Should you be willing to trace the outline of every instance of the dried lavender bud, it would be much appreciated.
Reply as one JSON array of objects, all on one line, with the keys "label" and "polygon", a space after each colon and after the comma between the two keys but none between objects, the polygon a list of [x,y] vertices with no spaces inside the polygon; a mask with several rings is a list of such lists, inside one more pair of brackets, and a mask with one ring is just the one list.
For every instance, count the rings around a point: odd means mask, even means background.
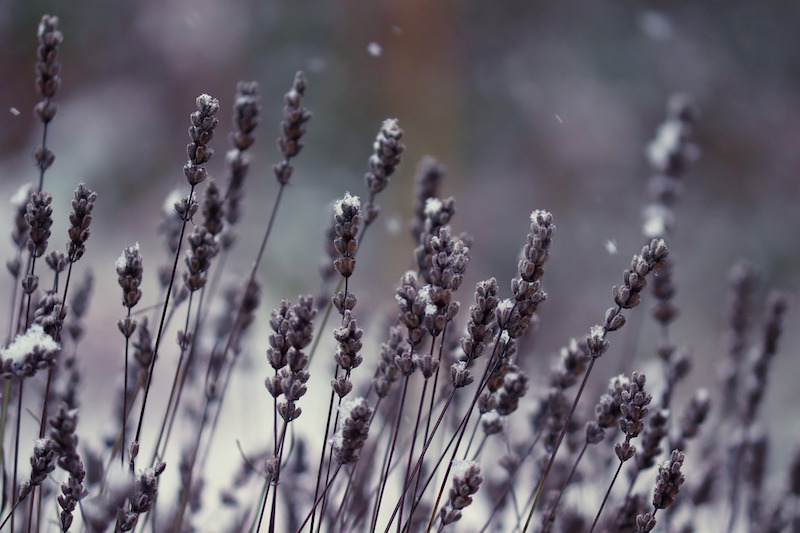
[{"label": "dried lavender bud", "polygon": [[142,282],[143,272],[143,265],[142,258],[138,243],[133,246],[126,248],[116,262],[116,271],[118,275],[118,282],[123,291],[122,301],[123,305],[129,309],[135,306],[141,297],[142,293],[140,287]]},{"label": "dried lavender bud", "polygon": [[508,416],[517,410],[520,401],[528,391],[528,377],[526,373],[519,369],[505,375],[501,389],[497,392],[497,405],[496,410],[499,415],[504,416]]},{"label": "dried lavender bud", "polygon": [[365,174],[365,181],[370,194],[369,200],[364,208],[364,220],[367,225],[372,223],[379,216],[380,208],[374,201],[375,196],[388,186],[390,176],[393,174],[400,162],[405,146],[401,141],[404,134],[396,119],[387,119],[383,123],[381,128],[373,145],[374,154],[369,158],[370,171]]},{"label": "dried lavender bud", "polygon": [[595,420],[590,420],[592,421],[587,422],[585,428],[585,432],[586,442],[593,445],[597,444],[603,440],[605,436],[605,432],[603,428],[601,428]]},{"label": "dried lavender bud", "polygon": [[148,320],[145,316],[138,325],[138,339],[133,344],[134,354],[134,358],[143,370],[149,369],[153,355],[153,341],[148,326]]},{"label": "dried lavender bud", "polygon": [[62,303],[61,298],[58,294],[47,294],[39,303],[34,313],[34,323],[42,326],[45,333],[55,339],[59,339],[61,329],[66,313]]},{"label": "dried lavender bud", "polygon": [[363,330],[357,326],[357,321],[350,310],[346,310],[344,314],[342,327],[336,329],[333,334],[338,344],[334,356],[335,361],[340,367],[348,372],[357,367],[361,364],[362,358],[359,352],[362,346],[361,338],[363,334]]},{"label": "dried lavender bud", "polygon": [[234,130],[231,134],[231,141],[237,151],[242,151],[247,150],[253,143],[255,139],[252,134],[259,122],[260,107],[259,102],[259,87],[257,82],[253,81],[240,81],[237,85],[234,107],[233,120]]},{"label": "dried lavender bud", "polygon": [[437,357],[433,357],[431,354],[427,353],[418,358],[417,362],[417,366],[425,379],[429,379],[434,376],[439,367],[440,361]]},{"label": "dried lavender bud", "polygon": [[52,225],[52,206],[51,208],[52,197],[49,193],[43,192],[34,192],[31,196],[30,201],[27,205],[25,219],[29,227],[29,237],[27,243],[28,250],[33,257],[39,257],[43,255],[46,250],[51,233],[50,229]]},{"label": "dried lavender bud", "polygon": [[551,377],[551,385],[559,388],[566,389],[576,384],[578,380],[583,374],[590,360],[588,347],[585,342],[579,342],[571,338],[569,345],[560,350],[559,361]]},{"label": "dried lavender bud", "polygon": [[448,502],[439,510],[439,516],[443,526],[460,520],[461,516],[461,511],[472,503],[472,496],[478,491],[483,480],[481,474],[479,465],[475,462],[471,461],[454,461],[452,468],[452,485],[448,494]]},{"label": "dried lavender bud", "polygon": [[657,301],[652,310],[653,318],[663,326],[669,325],[678,315],[678,309],[672,301],[675,295],[676,289],[672,279],[672,265],[670,261],[664,261],[662,267],[654,276],[652,287],[652,292]]},{"label": "dried lavender bud", "polygon": [[585,340],[590,356],[595,358],[599,357],[605,353],[609,346],[609,342],[605,340],[606,331],[602,326],[596,325],[591,328],[590,333]]},{"label": "dried lavender bud", "polygon": [[464,387],[472,383],[474,379],[467,368],[467,362],[465,361],[453,363],[451,366],[451,378],[454,388],[459,388]]},{"label": "dried lavender bud", "polygon": [[166,463],[162,461],[157,463],[155,467],[146,469],[139,472],[135,479],[134,492],[130,500],[130,504],[128,509],[120,509],[120,514],[118,515],[117,526],[120,531],[130,531],[134,529],[138,520],[139,515],[150,510],[152,505],[156,498],[158,490],[158,479],[166,467]]},{"label": "dried lavender bud", "polygon": [[655,464],[655,459],[661,454],[662,450],[660,444],[663,439],[668,433],[669,411],[662,409],[654,413],[649,419],[649,423],[642,436],[642,443],[641,450],[636,455],[636,472],[650,468]]},{"label": "dried lavender bud", "polygon": [[494,413],[488,413],[481,418],[481,427],[486,436],[503,433],[504,428],[503,419],[498,416]]},{"label": "dried lavender bud", "polygon": [[633,257],[630,268],[623,273],[623,285],[613,287],[614,302],[621,308],[630,309],[638,305],[640,298],[640,292],[647,286],[646,277],[653,269],[662,265],[668,254],[666,246],[662,240],[653,239],[650,243],[643,248],[641,255]]},{"label": "dried lavender bud", "polygon": [[338,291],[331,299],[332,304],[341,315],[347,310],[353,311],[357,303],[357,298],[354,293],[348,291],[346,295],[343,291]]},{"label": "dried lavender bud", "polygon": [[334,218],[336,222],[335,228],[336,236],[334,240],[334,246],[340,257],[334,261],[334,266],[343,278],[347,278],[353,273],[355,266],[355,257],[358,247],[357,235],[362,220],[361,211],[361,206],[359,198],[346,193],[343,199],[335,203]]},{"label": "dried lavender bud", "polygon": [[295,76],[292,88],[285,94],[283,111],[284,119],[281,124],[282,133],[278,140],[278,146],[285,159],[272,168],[279,183],[283,185],[289,183],[292,173],[293,167],[289,164],[289,160],[297,155],[303,147],[301,139],[306,132],[305,124],[313,116],[301,104],[307,82],[302,72],[298,71]]},{"label": "dried lavender bud", "polygon": [[679,488],[683,483],[685,479],[681,471],[684,459],[684,453],[677,450],[673,450],[670,459],[659,466],[659,470],[653,497],[653,505],[656,510],[661,509],[665,509],[673,503],[679,491]]},{"label": "dried lavender bud", "polygon": [[289,320],[290,312],[292,303],[288,300],[283,299],[278,309],[273,309],[269,324],[274,333],[269,336],[269,348],[267,348],[267,359],[272,367],[277,371],[287,365],[286,354],[289,350],[290,345],[287,337],[291,328],[291,324]]},{"label": "dried lavender bud", "polygon": [[372,410],[364,398],[343,399],[339,408],[339,415],[342,422],[332,440],[334,458],[341,465],[354,463],[358,459],[358,455],[366,440],[372,415]]},{"label": "dried lavender bud", "polygon": [[34,187],[30,184],[23,184],[11,198],[11,204],[14,210],[14,228],[12,231],[12,239],[19,251],[27,246],[29,234],[29,227],[26,219],[27,211],[27,206],[30,202]]},{"label": "dried lavender bud", "polygon": [[523,335],[532,321],[539,304],[546,299],[547,295],[541,288],[541,278],[544,273],[544,265],[549,257],[549,249],[555,229],[552,216],[549,212],[537,210],[531,213],[531,228],[518,265],[519,276],[512,279],[511,286],[514,303],[510,317],[502,322],[498,321],[508,332],[512,338],[518,338]]},{"label": "dried lavender bud", "polygon": [[647,407],[652,399],[651,395],[644,391],[644,387],[646,379],[645,374],[633,371],[628,387],[623,389],[621,394],[620,415],[618,426],[626,435],[624,441],[615,445],[615,452],[621,463],[628,460],[634,455],[636,448],[629,444],[631,440],[639,435],[644,428],[644,419],[649,411]]},{"label": "dried lavender bud", "polygon": [[682,451],[686,448],[687,441],[695,437],[699,432],[701,426],[706,419],[711,407],[711,402],[709,392],[704,389],[699,389],[692,397],[689,403],[685,409],[679,421],[679,434],[673,447]]},{"label": "dried lavender bud", "polygon": [[681,470],[684,459],[684,453],[673,449],[670,460],[666,461],[659,466],[657,479],[652,502],[655,511],[637,515],[635,522],[637,528],[635,533],[646,533],[652,531],[657,523],[655,517],[656,514],[659,509],[665,509],[673,503],[679,491],[679,487],[684,483],[684,477]]},{"label": "dried lavender bud", "polygon": [[55,468],[55,462],[57,455],[57,444],[49,437],[44,437],[35,441],[33,454],[30,459],[31,469],[31,474],[30,479],[22,484],[19,490],[18,497],[18,501],[23,501],[35,487],[39,486]]},{"label": "dried lavender bud", "polygon": [[598,427],[605,429],[616,427],[621,413],[621,405],[623,401],[623,392],[630,389],[630,382],[628,378],[622,374],[610,380],[607,392],[603,394],[595,407],[595,417]]},{"label": "dried lavender bud", "polygon": [[77,505],[89,494],[88,490],[84,488],[83,483],[86,473],[82,462],[79,461],[79,468],[76,474],[71,473],[66,482],[61,484],[60,488],[61,492],[57,499],[59,506],[62,510],[60,514],[61,533],[67,532],[71,527],[73,520],[73,513]]},{"label": "dried lavender bud", "polygon": [[57,111],[57,106],[51,100],[58,90],[61,81],[60,74],[61,65],[58,60],[59,46],[63,40],[63,35],[58,29],[59,18],[55,16],[43,15],[37,33],[39,44],[37,51],[36,74],[36,86],[39,93],[44,99],[36,105],[35,111],[42,123],[47,124],[53,119]]},{"label": "dried lavender bud", "polygon": [[92,219],[91,213],[98,194],[92,191],[81,182],[75,191],[73,196],[72,205],[73,210],[69,217],[70,223],[70,227],[68,233],[70,240],[68,244],[68,254],[70,262],[74,262],[81,258],[85,250],[85,243],[89,236],[89,229]]},{"label": "dried lavender bud", "polygon": [[218,124],[218,119],[214,116],[219,109],[219,104],[217,100],[206,94],[202,94],[196,100],[197,111],[190,115],[191,125],[189,129],[189,134],[192,142],[187,145],[188,162],[184,166],[184,174],[189,184],[193,187],[205,180],[207,173],[204,164],[209,161],[213,154],[213,150],[207,145],[213,138],[215,129]]},{"label": "dried lavender bud", "polygon": [[53,250],[45,256],[45,261],[49,268],[57,274],[63,272],[66,268],[67,263],[67,259],[66,255],[62,252],[57,250]]},{"label": "dried lavender bud", "polygon": [[477,283],[475,294],[475,304],[470,307],[470,318],[466,329],[468,334],[461,338],[460,345],[467,360],[474,360],[481,356],[485,350],[486,344],[493,336],[492,326],[495,321],[495,310],[499,302],[497,295],[498,287],[495,278]]},{"label": "dried lavender bud", "polygon": [[340,399],[345,397],[352,391],[353,385],[349,378],[345,374],[331,380],[331,386],[333,390]]},{"label": "dried lavender bud", "polygon": [[410,230],[415,243],[421,245],[421,236],[424,230],[427,216],[426,209],[428,200],[438,197],[442,179],[446,169],[434,158],[430,156],[424,156],[418,163],[415,179],[414,198],[414,206],[413,206],[415,218],[411,220]]},{"label": "dried lavender bud", "polygon": [[455,200],[452,198],[441,200],[437,198],[429,198],[426,202],[424,210],[424,224],[419,238],[419,242],[414,251],[416,261],[420,276],[428,283],[433,282],[430,276],[430,270],[432,266],[434,258],[437,252],[432,249],[432,239],[439,236],[440,230],[448,225],[455,213]]},{"label": "dried lavender bud", "polygon": [[214,235],[207,231],[205,227],[196,227],[192,233],[187,238],[189,248],[186,253],[185,262],[187,269],[184,273],[183,278],[187,288],[193,292],[205,286],[207,279],[207,274],[211,265],[211,261],[219,251],[219,247],[214,237]]},{"label": "dried lavender bud", "polygon": [[753,357],[752,370],[745,384],[745,393],[742,398],[742,410],[745,423],[754,420],[767,386],[768,373],[772,360],[777,352],[778,342],[782,333],[784,318],[788,305],[788,298],[784,293],[774,292],[768,298],[765,324],[764,324],[761,344],[755,352]]},{"label": "dried lavender bud", "polygon": [[218,187],[213,179],[209,179],[204,192],[204,198],[202,212],[204,220],[203,226],[210,235],[217,236],[224,230],[224,200]]},{"label": "dried lavender bud", "polygon": [[78,420],[77,409],[69,409],[65,403],[61,403],[56,414],[49,418],[48,422],[51,427],[49,435],[56,445],[58,452],[58,466],[78,478],[83,468],[77,449],[78,443],[78,438],[75,432]]},{"label": "dried lavender bud", "polygon": [[408,330],[408,339],[412,347],[416,346],[422,341],[425,331],[423,327],[423,323],[426,313],[426,303],[420,294],[420,289],[418,285],[417,278],[413,272],[409,272],[402,277],[400,287],[397,289],[395,299],[400,309],[399,320]]},{"label": "dried lavender bud", "polygon": [[374,152],[369,160],[370,170],[365,176],[367,187],[372,195],[379,193],[388,185],[389,177],[393,174],[400,162],[402,153],[406,146],[401,142],[404,132],[399,126],[396,119],[387,119],[383,123],[373,146]]}]

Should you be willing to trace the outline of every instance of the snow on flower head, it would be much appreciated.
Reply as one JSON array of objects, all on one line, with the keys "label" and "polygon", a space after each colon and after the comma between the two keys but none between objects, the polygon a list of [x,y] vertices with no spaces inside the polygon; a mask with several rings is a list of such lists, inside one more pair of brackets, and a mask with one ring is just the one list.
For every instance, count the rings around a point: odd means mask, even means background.
[{"label": "snow on flower head", "polygon": [[126,269],[128,263],[127,258],[130,255],[139,252],[139,244],[137,241],[134,246],[126,248],[123,252],[117,259],[115,263],[115,267],[117,271],[124,270]]},{"label": "snow on flower head", "polygon": [[497,304],[496,310],[498,313],[502,313],[504,311],[512,308],[513,306],[513,302],[511,299],[507,298],[502,300]]},{"label": "snow on flower head", "polygon": [[41,325],[35,324],[26,330],[26,332],[17,336],[8,348],[0,350],[0,359],[9,359],[16,363],[21,364],[26,361],[26,357],[36,352],[52,356],[60,349],[60,345],[49,335],[45,333]]},{"label": "snow on flower head", "polygon": [[336,448],[340,448],[343,443],[343,434],[344,422],[349,417],[352,410],[361,405],[364,401],[364,397],[354,397],[356,398],[344,397],[339,406],[339,418],[340,422],[337,431],[329,442]]},{"label": "snow on flower head", "polygon": [[360,208],[360,200],[358,196],[354,196],[347,192],[346,192],[344,198],[334,203],[335,216],[339,217],[343,216],[345,207],[349,207]]},{"label": "snow on flower head", "polygon": [[454,478],[463,478],[467,473],[471,469],[476,468],[479,470],[479,465],[477,462],[468,460],[454,460],[451,471]]},{"label": "snow on flower head", "polygon": [[418,293],[418,299],[425,303],[425,316],[433,316],[437,314],[438,308],[431,298],[431,284],[427,284],[421,288]]},{"label": "snow on flower head", "polygon": [[443,205],[441,200],[435,197],[427,198],[425,205],[424,212],[426,216],[432,218],[439,213],[442,209]]}]

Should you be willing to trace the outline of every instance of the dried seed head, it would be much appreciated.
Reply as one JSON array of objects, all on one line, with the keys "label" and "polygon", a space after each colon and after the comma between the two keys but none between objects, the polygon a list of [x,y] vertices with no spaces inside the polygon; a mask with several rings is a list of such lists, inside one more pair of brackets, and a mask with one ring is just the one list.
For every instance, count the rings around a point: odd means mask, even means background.
[{"label": "dried seed head", "polygon": [[123,291],[122,302],[124,306],[130,309],[136,305],[141,297],[142,293],[140,287],[142,282],[143,272],[143,263],[138,243],[133,246],[126,248],[116,262],[116,271],[118,275],[118,282]]},{"label": "dried seed head", "polygon": [[365,182],[370,193],[369,200],[364,208],[364,219],[366,224],[370,224],[376,219],[380,212],[380,207],[374,201],[376,195],[385,189],[389,182],[389,178],[393,174],[400,162],[405,146],[401,140],[404,134],[396,119],[386,119],[382,126],[373,145],[373,154],[369,159],[370,170],[365,174]]},{"label": "dried seed head", "polygon": [[295,76],[292,88],[285,94],[283,111],[284,119],[281,124],[281,135],[278,139],[278,146],[284,158],[282,162],[274,165],[273,170],[279,183],[284,185],[290,182],[293,168],[288,161],[299,153],[303,147],[302,137],[306,131],[305,125],[311,118],[312,114],[301,105],[307,82],[302,72],[298,71]]},{"label": "dried seed head", "polygon": [[208,146],[214,134],[215,129],[218,124],[218,119],[214,116],[220,108],[217,100],[206,94],[202,94],[196,100],[197,111],[190,115],[191,125],[189,129],[189,134],[192,142],[187,145],[188,162],[184,165],[184,174],[189,184],[193,187],[204,181],[207,175],[205,165],[213,155],[213,149]]},{"label": "dried seed head", "polygon": [[81,258],[85,250],[85,243],[89,236],[89,229],[92,219],[91,213],[98,194],[92,191],[81,182],[75,191],[73,196],[72,205],[73,210],[69,217],[70,223],[70,227],[68,233],[70,240],[68,244],[68,254],[70,262],[74,262]]},{"label": "dried seed head", "polygon": [[52,208],[51,206],[52,198],[50,194],[45,192],[34,192],[31,196],[30,201],[27,206],[25,219],[29,228],[29,236],[27,244],[28,249],[33,257],[41,257],[46,250],[51,232],[50,229],[52,225]]},{"label": "dried seed head", "polygon": [[343,199],[337,202],[334,207],[335,232],[336,236],[333,242],[334,247],[340,256],[334,262],[334,266],[341,276],[347,278],[353,273],[355,266],[355,257],[358,247],[357,235],[362,221],[360,198],[346,193]]},{"label": "dried seed head", "polygon": [[354,463],[358,459],[358,455],[366,440],[372,415],[372,410],[364,398],[343,399],[339,408],[341,424],[332,440],[334,458],[341,465]]},{"label": "dried seed head", "polygon": [[58,29],[59,18],[55,16],[44,15],[39,24],[37,33],[39,44],[37,51],[36,74],[36,86],[39,93],[43,98],[36,106],[35,111],[42,123],[47,124],[53,119],[57,111],[57,105],[50,100],[56,93],[61,83],[60,72],[61,65],[58,60],[59,48],[64,36]]}]

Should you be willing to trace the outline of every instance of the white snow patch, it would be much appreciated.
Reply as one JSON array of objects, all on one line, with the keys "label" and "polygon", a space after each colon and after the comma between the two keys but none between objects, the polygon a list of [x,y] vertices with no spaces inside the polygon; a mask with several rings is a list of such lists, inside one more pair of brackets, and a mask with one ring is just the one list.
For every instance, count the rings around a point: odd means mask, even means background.
[{"label": "white snow patch", "polygon": [[427,217],[433,217],[442,211],[443,205],[442,201],[435,197],[431,197],[426,200],[424,212]]},{"label": "white snow patch", "polygon": [[60,345],[49,335],[45,333],[41,325],[35,324],[27,328],[26,332],[17,336],[8,348],[0,350],[0,358],[7,359],[20,363],[24,362],[25,357],[37,350],[54,353],[60,349]]},{"label": "white snow patch", "polygon": [[126,257],[128,252],[134,253],[139,252],[139,244],[137,241],[134,246],[127,248],[118,258],[115,263],[116,270],[125,270],[127,263]]},{"label": "white snow patch", "polygon": [[344,216],[344,207],[351,207],[360,208],[360,200],[358,196],[354,196],[347,192],[346,192],[344,198],[338,201],[334,205],[335,215],[338,217]]},{"label": "white snow patch", "polygon": [[480,469],[478,462],[467,460],[454,460],[452,466],[451,473],[454,478],[456,477],[463,478],[466,474],[472,467],[476,467]]}]

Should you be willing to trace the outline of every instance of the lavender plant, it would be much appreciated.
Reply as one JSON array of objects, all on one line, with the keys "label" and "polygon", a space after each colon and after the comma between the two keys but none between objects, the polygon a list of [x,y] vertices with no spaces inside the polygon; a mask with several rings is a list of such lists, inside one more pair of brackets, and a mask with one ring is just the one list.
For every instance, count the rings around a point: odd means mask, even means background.
[{"label": "lavender plant", "polygon": [[[363,241],[381,212],[377,195],[389,193],[390,177],[401,174],[406,135],[395,118],[383,121],[369,156],[364,201],[348,191],[335,202],[327,234],[321,298],[281,299],[267,319],[258,314],[260,302],[287,290],[262,267],[273,231],[295,231],[277,211],[293,180],[306,180],[300,157],[311,114],[304,106],[308,80],[298,71],[284,99],[273,173],[278,185],[259,246],[246,242],[241,226],[251,158],[261,157],[254,133],[262,118],[258,83],[241,81],[232,97],[231,146],[221,167],[227,184],[213,179],[212,142],[221,130],[217,114],[227,99],[202,94],[187,107],[190,123],[184,175],[190,190],[171,202],[162,227],[170,255],[165,270],[149,272],[143,246],[127,246],[114,266],[95,276],[117,280],[125,313],[117,325],[125,341],[103,346],[105,358],[117,353],[119,393],[107,401],[116,410],[111,431],[97,439],[77,427],[82,393],[81,366],[91,364],[81,340],[100,315],[117,316],[118,309],[87,314],[94,277],[87,273],[69,288],[93,250],[86,245],[102,198],[82,182],[69,200],[46,192],[45,171],[51,172],[58,147],[48,146],[47,129],[55,117],[62,41],[57,17],[43,16],[38,32],[36,116],[44,128],[35,156],[39,185],[22,185],[7,214],[13,247],[8,263],[8,335],[0,350],[2,490],[0,528],[10,531],[247,531],[251,532],[442,531],[634,532],[707,530],[706,516],[726,517],[727,531],[797,531],[800,523],[800,455],[795,455],[779,490],[767,480],[771,437],[764,424],[767,398],[775,394],[769,376],[780,349],[790,298],[777,290],[766,300],[761,336],[754,340],[756,275],[747,262],[731,268],[728,324],[718,382],[693,391],[686,386],[694,354],[677,343],[678,295],[674,280],[682,265],[669,248],[690,166],[700,153],[691,136],[699,129],[697,105],[685,95],[673,98],[646,156],[654,171],[644,225],[645,242],[610,293],[613,302],[598,325],[574,324],[589,334],[566,342],[545,372],[534,340],[549,333],[538,317],[548,276],[559,276],[554,218],[548,210],[533,209],[528,220],[508,220],[509,234],[519,235],[521,251],[507,296],[497,278],[480,276],[465,312],[458,291],[482,250],[480,240],[456,231],[456,199],[441,194],[447,184],[443,164],[427,156],[418,165],[409,224],[413,247],[396,287],[367,287],[364,254],[383,253],[384,243]],[[604,380],[606,354],[616,349],[624,328],[641,345],[619,358],[626,367],[594,406],[586,401]],[[258,444],[219,449],[227,421],[242,417],[258,436]],[[239,393],[267,406],[264,417],[235,412],[224,399]],[[54,220],[63,204],[71,205],[65,250],[53,250]],[[267,391],[241,391],[237,379],[245,374],[259,374]],[[221,456],[236,457],[241,468],[228,480],[217,465]],[[247,275],[237,277],[227,263],[235,255],[253,263]],[[635,309],[648,298],[653,305],[651,324]],[[159,278],[160,295],[146,292],[148,277]],[[25,451],[30,450],[30,474],[20,474]],[[383,318],[374,302],[383,298],[391,311]],[[369,296],[356,315],[357,295]],[[34,429],[23,423],[27,412],[34,416]],[[134,434],[128,418],[139,411]],[[322,364],[334,367],[323,379]],[[51,272],[41,272],[42,256]]]}]

